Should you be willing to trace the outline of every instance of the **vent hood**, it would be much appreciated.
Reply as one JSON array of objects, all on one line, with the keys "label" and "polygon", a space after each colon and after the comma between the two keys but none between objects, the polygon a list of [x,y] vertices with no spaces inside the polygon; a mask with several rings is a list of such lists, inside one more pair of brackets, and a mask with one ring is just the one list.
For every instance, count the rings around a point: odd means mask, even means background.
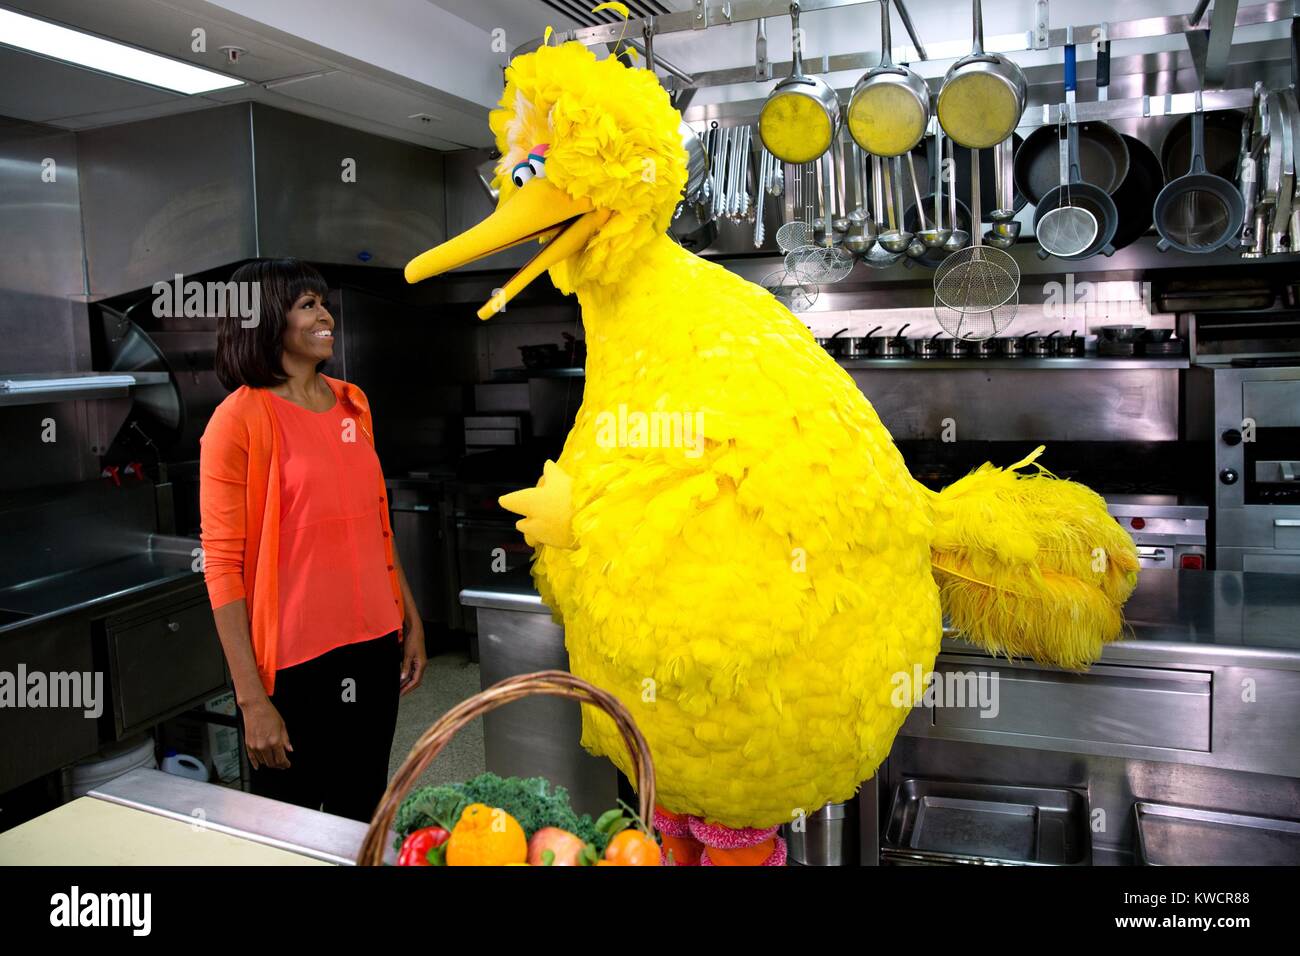
[{"label": "vent hood", "polygon": [[291,256],[316,262],[401,268],[414,253],[443,241],[446,231],[442,153],[254,103],[242,103],[77,133],[88,286],[92,298],[115,295],[255,257]]}]

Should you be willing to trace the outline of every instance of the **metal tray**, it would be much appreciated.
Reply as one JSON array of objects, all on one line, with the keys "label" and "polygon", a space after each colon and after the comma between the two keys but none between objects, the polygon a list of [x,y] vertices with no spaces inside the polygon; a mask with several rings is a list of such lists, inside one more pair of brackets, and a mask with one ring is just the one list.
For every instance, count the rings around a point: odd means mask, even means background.
[{"label": "metal tray", "polygon": [[914,779],[905,779],[895,790],[891,812],[882,846],[882,861],[894,863],[943,863],[1029,865],[1090,865],[1091,857],[1087,795],[1070,789],[1009,786]]},{"label": "metal tray", "polygon": [[1142,802],[1136,802],[1135,808],[1140,860],[1147,865],[1228,865],[1237,866],[1300,865],[1300,822]]}]

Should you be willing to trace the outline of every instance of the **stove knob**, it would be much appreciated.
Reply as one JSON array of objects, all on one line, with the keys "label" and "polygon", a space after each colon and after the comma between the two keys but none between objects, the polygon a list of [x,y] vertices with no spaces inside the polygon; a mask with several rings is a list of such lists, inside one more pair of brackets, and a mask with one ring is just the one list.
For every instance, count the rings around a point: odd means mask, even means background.
[{"label": "stove knob", "polygon": [[1242,442],[1242,434],[1240,430],[1236,429],[1228,429],[1221,436],[1224,443],[1230,446],[1236,446]]},{"label": "stove knob", "polygon": [[1238,472],[1231,468],[1225,468],[1220,472],[1219,477],[1221,482],[1226,485],[1233,485],[1238,481],[1239,477]]}]

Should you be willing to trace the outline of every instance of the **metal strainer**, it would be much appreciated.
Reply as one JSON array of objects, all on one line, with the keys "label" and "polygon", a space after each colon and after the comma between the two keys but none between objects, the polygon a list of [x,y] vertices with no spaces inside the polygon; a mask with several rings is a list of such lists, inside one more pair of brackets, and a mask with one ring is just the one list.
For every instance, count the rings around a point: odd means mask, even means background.
[{"label": "metal strainer", "polygon": [[[811,208],[806,211],[805,220],[795,219],[785,223],[778,228],[776,235],[777,244],[783,253],[789,253],[810,244],[813,232],[811,220]],[[797,216],[800,210],[804,208],[805,198],[809,191],[808,184],[811,168],[808,163],[792,168],[798,173],[791,178],[790,196],[793,212]]]},{"label": "metal strainer", "polygon": [[786,269],[801,282],[807,284],[821,284],[838,282],[849,276],[856,259],[851,252],[836,245],[834,239],[834,230],[830,225],[833,214],[832,177],[833,163],[830,150],[821,159],[826,165],[823,177],[823,216],[827,226],[824,232],[824,240],[819,244],[809,244],[788,253],[785,258]]},{"label": "metal strainer", "polygon": [[1059,162],[1060,183],[1059,204],[1044,213],[1035,225],[1036,237],[1042,249],[1050,255],[1065,258],[1077,256],[1088,248],[1097,236],[1098,223],[1095,215],[1084,207],[1073,203],[1071,189],[1073,176],[1071,171],[1070,138],[1067,132],[1066,110],[1062,108],[1058,128]]},{"label": "metal strainer", "polygon": [[982,245],[979,150],[971,149],[972,246],[949,255],[935,273],[935,315],[941,327],[955,338],[973,340],[990,338],[1006,330],[1014,320],[1018,306],[1019,268],[1014,259],[1004,251]]},{"label": "metal strainer", "polygon": [[784,269],[780,269],[765,276],[761,283],[763,288],[774,295],[776,299],[793,313],[800,313],[806,311],[814,305],[820,292],[817,286],[803,283]]}]

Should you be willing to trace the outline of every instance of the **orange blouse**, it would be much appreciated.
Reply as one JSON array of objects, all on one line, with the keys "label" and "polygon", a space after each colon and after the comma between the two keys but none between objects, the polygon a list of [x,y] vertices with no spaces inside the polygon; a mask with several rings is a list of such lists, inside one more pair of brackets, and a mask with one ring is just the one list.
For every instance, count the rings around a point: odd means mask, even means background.
[{"label": "orange blouse", "polygon": [[[200,506],[204,572],[211,605],[214,609],[244,598],[247,604],[252,645],[259,673],[267,693],[273,693],[280,643],[280,602],[281,456],[283,451],[270,391],[243,386],[231,394],[215,409],[202,438],[200,456]],[[396,572],[392,534],[387,507],[387,495],[382,476],[377,476],[373,488],[380,511],[385,565],[394,607],[401,616],[402,596]],[[361,390],[345,382],[325,377],[341,406],[355,415],[358,433],[373,447],[373,428],[368,403]]]},{"label": "orange blouse", "polygon": [[280,449],[279,637],[276,669],[305,662],[343,645],[369,640],[401,629],[401,615],[386,584],[387,572],[393,570],[385,550],[386,531],[381,512],[386,510],[374,487],[384,482],[376,452],[359,430],[355,415],[336,400],[332,408],[319,414],[271,393]]}]

